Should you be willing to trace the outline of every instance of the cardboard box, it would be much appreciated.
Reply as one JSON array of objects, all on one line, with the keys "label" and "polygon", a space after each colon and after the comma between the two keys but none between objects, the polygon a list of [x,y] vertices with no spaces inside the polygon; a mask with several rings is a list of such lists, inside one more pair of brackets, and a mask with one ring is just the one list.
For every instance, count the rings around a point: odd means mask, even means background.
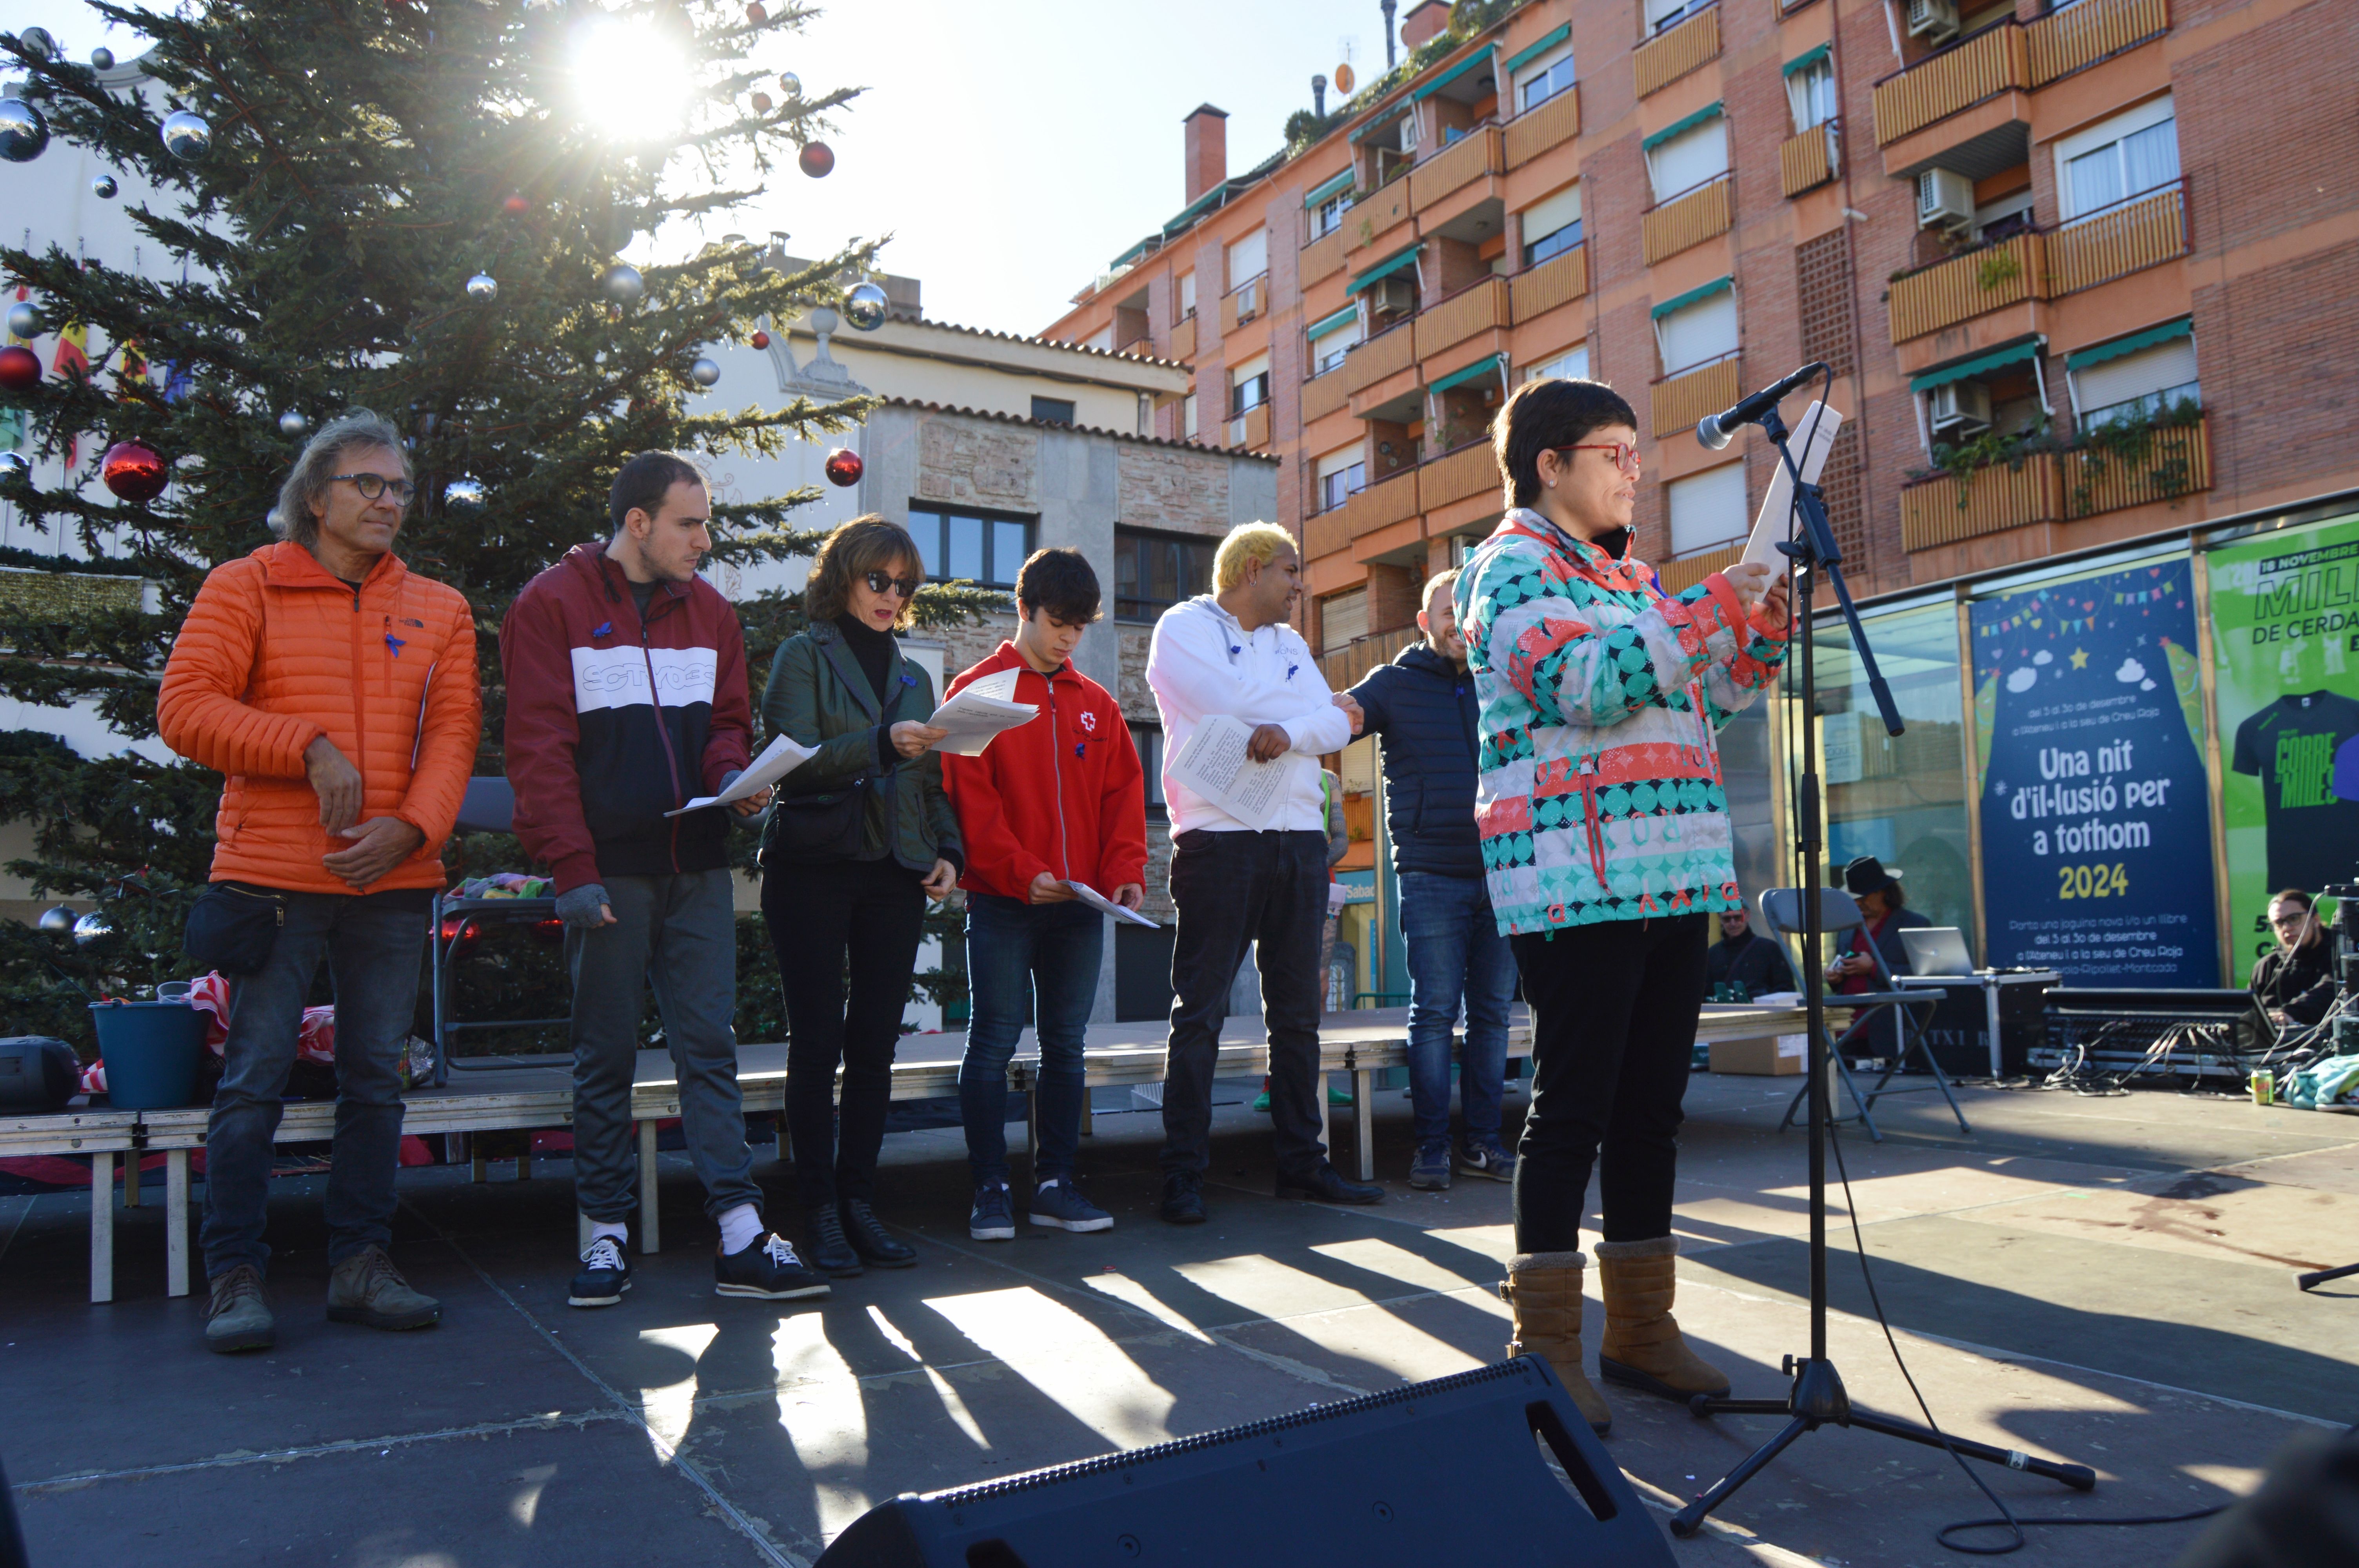
[{"label": "cardboard box", "polygon": [[1805,1035],[1793,1034],[1713,1043],[1710,1048],[1710,1070],[1716,1074],[1748,1076],[1800,1076],[1806,1071]]}]

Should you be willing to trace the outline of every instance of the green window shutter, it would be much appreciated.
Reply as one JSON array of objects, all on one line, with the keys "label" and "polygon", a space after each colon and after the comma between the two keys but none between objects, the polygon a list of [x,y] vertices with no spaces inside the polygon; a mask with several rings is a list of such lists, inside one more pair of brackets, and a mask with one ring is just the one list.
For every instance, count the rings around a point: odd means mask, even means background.
[{"label": "green window shutter", "polygon": [[1733,276],[1723,277],[1651,307],[1650,319],[1658,319],[1722,291],[1733,288]]},{"label": "green window shutter", "polygon": [[2191,319],[2183,318],[2070,354],[2066,359],[2066,369],[2074,372],[2178,338],[2191,335]]},{"label": "green window shutter", "polygon": [[1570,23],[1565,23],[1548,33],[1531,46],[1510,58],[1506,63],[1505,70],[1511,76],[1525,65],[1569,38],[1571,35]]},{"label": "green window shutter", "polygon": [[1642,151],[1648,151],[1724,114],[1723,103],[1717,101],[1691,114],[1662,130],[1644,138],[1642,142]]},{"label": "green window shutter", "polygon": [[2034,360],[2040,351],[2044,341],[2034,336],[1974,357],[1926,372],[1912,378],[1909,384],[1912,394],[1919,394],[1955,382],[1984,374],[1992,371]]}]

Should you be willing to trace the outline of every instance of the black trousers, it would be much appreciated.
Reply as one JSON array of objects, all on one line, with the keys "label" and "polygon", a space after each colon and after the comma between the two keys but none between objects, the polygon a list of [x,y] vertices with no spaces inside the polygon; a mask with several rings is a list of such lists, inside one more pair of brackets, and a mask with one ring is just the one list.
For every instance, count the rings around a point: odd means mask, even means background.
[{"label": "black trousers", "polygon": [[1676,1137],[1706,982],[1706,914],[1647,920],[1608,922],[1510,938],[1534,1017],[1534,1074],[1513,1189],[1516,1247],[1525,1252],[1576,1250],[1592,1165],[1599,1165],[1604,1241],[1643,1241],[1669,1234],[1676,1162]]},{"label": "black trousers", "polygon": [[[790,1033],[786,1110],[799,1194],[807,1208],[821,1208],[841,1198],[871,1199],[891,1091],[891,1070],[922,931],[925,899],[919,874],[887,860],[783,866],[765,871],[762,908],[778,964]],[[842,1067],[839,1139],[836,1075]]]},{"label": "black trousers", "polygon": [[1191,829],[1175,838],[1169,883],[1178,912],[1171,973],[1175,1000],[1170,1018],[1163,1115],[1166,1135],[1160,1163],[1166,1172],[1202,1173],[1209,1164],[1212,1088],[1230,988],[1250,944],[1256,947],[1269,1045],[1269,1089],[1277,1166],[1286,1176],[1308,1175],[1325,1162],[1319,1111],[1319,1025],[1322,988],[1320,954],[1329,889],[1326,838],[1316,831],[1213,831]]}]

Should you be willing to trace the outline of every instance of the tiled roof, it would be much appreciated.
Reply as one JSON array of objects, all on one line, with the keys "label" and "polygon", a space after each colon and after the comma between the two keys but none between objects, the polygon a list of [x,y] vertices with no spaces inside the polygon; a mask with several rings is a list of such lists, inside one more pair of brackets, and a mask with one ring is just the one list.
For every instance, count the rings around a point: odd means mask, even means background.
[{"label": "tiled roof", "polygon": [[1190,368],[1183,362],[1136,353],[1123,353],[1034,335],[1019,334],[968,326],[930,319],[923,319],[905,325],[917,325],[999,341],[1088,354],[1121,362],[1143,363],[1169,369],[1185,370]]},{"label": "tiled roof", "polygon": [[1140,444],[1195,451],[1219,457],[1278,463],[1278,457],[1251,452],[1240,452],[1190,440],[1176,440],[1067,422],[1038,419],[1022,416],[890,395],[882,400],[886,406],[932,413],[958,416],[1038,428],[1060,429]]}]

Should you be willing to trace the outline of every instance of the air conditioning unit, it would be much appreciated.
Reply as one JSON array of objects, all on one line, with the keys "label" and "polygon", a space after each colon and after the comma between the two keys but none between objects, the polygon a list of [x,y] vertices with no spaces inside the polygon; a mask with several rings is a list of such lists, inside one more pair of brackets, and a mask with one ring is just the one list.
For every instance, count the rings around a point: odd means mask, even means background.
[{"label": "air conditioning unit", "polygon": [[1991,424],[1988,388],[1982,383],[1960,380],[1933,388],[1930,394],[1931,430],[1935,436],[1972,436],[1988,428]]},{"label": "air conditioning unit", "polygon": [[1949,169],[1936,168],[1924,170],[1917,176],[1918,214],[1919,226],[1957,230],[1970,227],[1974,220],[1974,183],[1967,177]]},{"label": "air conditioning unit", "polygon": [[1417,305],[1417,285],[1412,277],[1396,276],[1381,280],[1366,292],[1372,313],[1407,314],[1414,311]]},{"label": "air conditioning unit", "polygon": [[1909,37],[1929,38],[1937,44],[1947,42],[1957,35],[1962,27],[1956,0],[1908,0],[1907,28]]}]

